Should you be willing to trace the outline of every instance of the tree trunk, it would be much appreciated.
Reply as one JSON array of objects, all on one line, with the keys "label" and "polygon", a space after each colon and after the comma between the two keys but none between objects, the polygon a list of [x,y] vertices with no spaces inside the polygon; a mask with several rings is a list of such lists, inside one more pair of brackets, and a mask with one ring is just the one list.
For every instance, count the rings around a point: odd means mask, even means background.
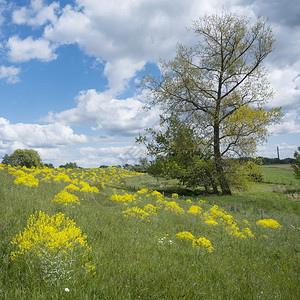
[{"label": "tree trunk", "polygon": [[226,177],[223,169],[220,148],[220,127],[219,120],[218,116],[219,116],[220,103],[218,102],[217,104],[215,117],[214,124],[214,152],[215,166],[218,178],[222,192],[223,195],[231,195],[231,191]]},{"label": "tree trunk", "polygon": [[209,181],[208,184],[205,184],[211,186],[213,189],[213,194],[214,194],[218,195],[219,193],[217,185],[213,177],[208,169],[206,169],[205,172],[207,177]]},{"label": "tree trunk", "polygon": [[223,195],[231,195],[231,191],[226,177],[222,166],[222,162],[221,157],[215,157],[215,164],[218,177],[220,185],[222,192]]}]

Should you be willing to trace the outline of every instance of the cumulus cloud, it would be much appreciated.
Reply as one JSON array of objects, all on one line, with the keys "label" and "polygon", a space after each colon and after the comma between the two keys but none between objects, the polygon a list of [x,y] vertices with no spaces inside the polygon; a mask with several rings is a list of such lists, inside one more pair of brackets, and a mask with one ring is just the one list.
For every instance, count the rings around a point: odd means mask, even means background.
[{"label": "cumulus cloud", "polygon": [[90,161],[99,166],[102,165],[115,165],[134,164],[138,163],[140,158],[145,157],[146,153],[146,149],[143,147],[141,147],[134,145],[130,146],[120,147],[105,147],[107,148],[101,147],[96,148],[94,147],[83,147],[79,149],[82,158],[78,163],[83,166],[91,167]]},{"label": "cumulus cloud", "polygon": [[293,65],[280,68],[273,66],[272,68],[268,65],[269,73],[269,80],[273,89],[275,93],[274,99],[268,103],[268,107],[277,107],[281,106],[285,111],[289,110],[293,110],[299,106],[300,100],[300,60],[294,63]]},{"label": "cumulus cloud", "polygon": [[56,114],[50,113],[47,117],[43,118],[43,121],[52,122],[57,122],[75,125],[94,125],[93,130],[103,130],[106,134],[111,135],[135,136],[145,128],[153,126],[158,120],[158,111],[154,109],[150,111],[145,111],[143,108],[144,104],[136,98],[129,98],[121,100],[113,98],[113,94],[109,91],[101,93],[93,89],[89,90],[83,91],[76,97],[77,107],[57,113]]},{"label": "cumulus cloud", "polygon": [[269,130],[272,134],[276,136],[277,135],[289,133],[295,133],[300,134],[300,109],[289,112],[287,112],[284,116],[283,120],[281,124],[272,125]]},{"label": "cumulus cloud", "polygon": [[8,39],[6,46],[9,50],[8,55],[11,61],[16,62],[23,62],[28,61],[32,59],[38,59],[42,61],[47,62],[51,61],[57,58],[57,56],[54,52],[56,48],[47,40],[40,38],[35,40],[31,37],[27,37],[26,39],[22,40],[17,36],[13,36]]},{"label": "cumulus cloud", "polygon": [[0,79],[5,79],[7,83],[11,83],[12,84],[16,83],[20,81],[19,76],[21,69],[13,66],[7,67],[3,65],[1,65],[0,68]]},{"label": "cumulus cloud", "polygon": [[160,57],[168,58],[175,54],[176,44],[180,41],[190,42],[193,38],[192,33],[186,31],[186,27],[190,26],[193,19],[197,18],[200,10],[213,8],[218,1],[214,0],[200,4],[199,1],[192,1],[188,5],[180,0],[154,1],[150,0],[136,1],[129,1],[81,0],[77,0],[77,6],[66,5],[56,22],[45,27],[44,37],[56,43],[65,44],[71,44],[75,43],[88,55],[99,58],[106,64],[105,74],[108,78],[109,88],[122,90],[131,76],[147,62],[157,62]]},{"label": "cumulus cloud", "polygon": [[44,0],[31,0],[30,8],[24,7],[20,7],[22,8],[17,9],[13,12],[12,17],[13,22],[19,25],[26,24],[32,26],[39,26],[43,25],[48,22],[55,22],[57,19],[56,13],[59,8],[59,2],[53,2],[48,5],[44,5]]},{"label": "cumulus cloud", "polygon": [[294,153],[297,149],[298,145],[296,144],[291,143],[289,144],[285,142],[275,143],[276,142],[272,142],[268,144],[259,145],[257,151],[258,156],[264,157],[277,158],[277,147],[279,148],[280,158],[281,159],[289,157],[292,158]]},{"label": "cumulus cloud", "polygon": [[[81,134],[75,134],[70,126],[62,125],[64,124],[55,123],[47,125],[29,124],[20,123],[12,124],[4,118],[0,118],[0,140],[10,148],[14,148],[19,147],[24,148],[28,147],[33,148],[44,147],[48,148],[65,146],[70,145],[85,143],[89,141],[88,136]],[[13,144],[18,141],[19,145]]]},{"label": "cumulus cloud", "polygon": [[299,4],[298,0],[289,0],[288,2],[280,0],[264,1],[266,0],[238,0],[237,3],[244,5],[250,5],[255,13],[258,14],[260,13],[281,24],[285,26],[293,27],[296,26],[300,26],[300,13]]}]

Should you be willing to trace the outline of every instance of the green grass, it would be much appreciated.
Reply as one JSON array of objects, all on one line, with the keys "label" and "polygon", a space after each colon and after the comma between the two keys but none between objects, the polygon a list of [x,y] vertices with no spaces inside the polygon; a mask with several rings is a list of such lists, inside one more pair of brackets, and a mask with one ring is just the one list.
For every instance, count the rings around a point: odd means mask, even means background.
[{"label": "green grass", "polygon": [[266,165],[262,166],[263,176],[263,181],[266,183],[287,184],[295,184],[299,183],[299,179],[296,179],[293,173],[293,170],[290,164],[279,164],[277,165]]},{"label": "green grass", "polygon": [[[127,208],[109,199],[113,192],[110,188],[99,189],[101,193],[85,196],[80,206],[73,208],[51,203],[55,195],[61,191],[66,184],[40,182],[39,187],[16,186],[13,181],[13,177],[4,171],[0,171],[0,299],[273,299],[299,299],[299,258],[300,248],[299,233],[299,185],[295,184],[291,186],[271,183],[255,184],[250,191],[234,191],[233,196],[221,196],[203,195],[199,189],[198,194],[177,186],[174,182],[158,180],[148,175],[129,178],[125,180],[129,187],[125,191],[134,193],[141,188],[164,191],[166,197],[175,191],[180,194],[177,203],[187,211],[190,205],[185,201],[188,197],[195,205],[200,198],[208,202],[201,205],[204,211],[209,210],[216,203],[239,221],[247,219],[255,238],[243,239],[228,235],[223,227],[206,225],[199,217],[185,213],[178,215],[163,210],[150,218],[151,222],[138,221],[123,218],[122,211]],[[90,260],[97,267],[95,275],[75,269],[71,278],[51,285],[41,279],[41,272],[38,266],[28,261],[12,261],[9,254],[15,248],[11,243],[12,238],[25,227],[28,217],[35,211],[41,210],[51,215],[61,211],[74,220],[83,232],[87,234],[87,240],[92,249]],[[197,237],[203,236],[210,240],[215,250],[211,253],[193,248],[190,244],[176,239],[175,235],[182,231],[188,231]],[[261,229],[254,223],[261,218],[262,210],[265,218],[273,218],[283,225],[281,229]],[[169,234],[168,238],[172,243],[158,243],[165,234]],[[282,168],[278,168],[277,178],[285,172]],[[141,206],[154,201],[145,199]],[[121,189],[115,189],[116,193],[122,194]],[[65,292],[64,288],[69,288],[70,292]]]}]

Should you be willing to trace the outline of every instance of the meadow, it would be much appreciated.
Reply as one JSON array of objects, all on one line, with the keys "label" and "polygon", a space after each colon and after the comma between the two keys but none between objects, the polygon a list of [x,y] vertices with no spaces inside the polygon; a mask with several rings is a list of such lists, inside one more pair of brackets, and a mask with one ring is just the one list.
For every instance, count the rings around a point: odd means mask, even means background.
[{"label": "meadow", "polygon": [[201,190],[189,190],[172,181],[157,179],[147,175],[116,168],[94,169],[38,169],[14,168],[0,165],[0,299],[295,299],[299,299],[300,207],[300,181],[293,178],[292,170],[284,166],[263,166],[264,179],[262,183],[254,183],[248,191],[234,191],[232,196],[205,195]]}]

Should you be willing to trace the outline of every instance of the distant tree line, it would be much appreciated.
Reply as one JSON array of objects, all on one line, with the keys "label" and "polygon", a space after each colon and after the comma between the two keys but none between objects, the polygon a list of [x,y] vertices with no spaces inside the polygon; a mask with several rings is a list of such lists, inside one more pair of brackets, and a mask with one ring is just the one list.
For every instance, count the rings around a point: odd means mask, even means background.
[{"label": "distant tree line", "polygon": [[295,158],[287,158],[283,159],[273,158],[262,157],[258,157],[258,159],[260,159],[263,165],[281,164],[294,164],[296,160]]}]

